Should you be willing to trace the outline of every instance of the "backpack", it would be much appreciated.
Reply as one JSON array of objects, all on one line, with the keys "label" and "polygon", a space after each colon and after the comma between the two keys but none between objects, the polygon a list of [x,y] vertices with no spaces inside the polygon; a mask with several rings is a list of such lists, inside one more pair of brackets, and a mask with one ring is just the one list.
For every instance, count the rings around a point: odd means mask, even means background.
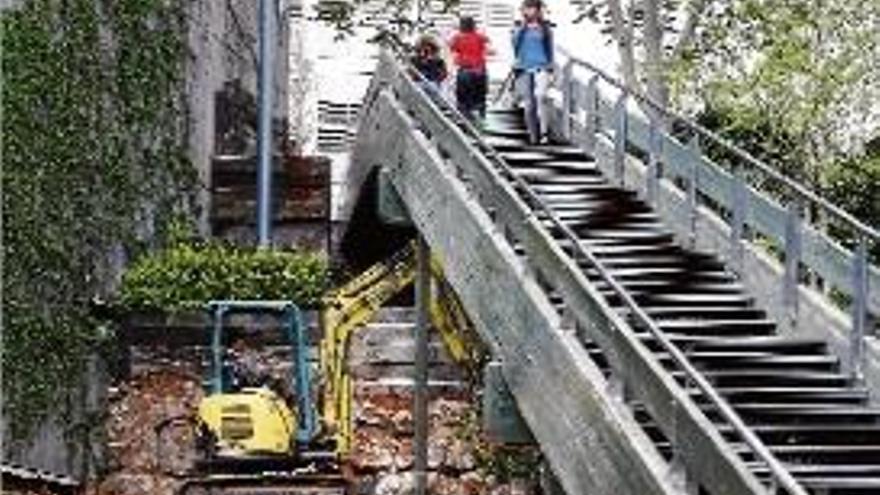
[{"label": "backpack", "polygon": [[[545,20],[541,20],[540,24],[543,36],[543,47],[548,60],[553,60],[552,53],[553,48],[551,44],[552,42],[551,23]],[[514,41],[514,57],[518,57],[519,51],[525,32],[525,26],[523,26],[521,21],[516,21],[515,25],[519,30]]]}]

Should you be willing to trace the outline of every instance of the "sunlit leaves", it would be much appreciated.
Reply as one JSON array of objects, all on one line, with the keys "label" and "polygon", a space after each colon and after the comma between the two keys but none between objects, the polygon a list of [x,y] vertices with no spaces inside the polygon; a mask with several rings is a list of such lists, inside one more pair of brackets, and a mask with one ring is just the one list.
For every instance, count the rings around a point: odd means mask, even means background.
[{"label": "sunlit leaves", "polygon": [[119,303],[130,309],[155,309],[167,311],[200,308],[211,299],[233,299],[256,300],[261,299],[292,300],[302,307],[316,307],[328,285],[328,269],[326,259],[315,254],[263,249],[241,248],[217,244],[198,245],[178,244],[170,248],[142,258],[124,274]]}]

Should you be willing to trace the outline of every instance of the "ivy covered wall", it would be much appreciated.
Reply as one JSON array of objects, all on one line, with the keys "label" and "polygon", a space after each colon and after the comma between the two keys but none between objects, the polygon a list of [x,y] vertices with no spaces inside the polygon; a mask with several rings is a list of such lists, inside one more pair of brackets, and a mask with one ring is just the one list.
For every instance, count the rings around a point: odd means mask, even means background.
[{"label": "ivy covered wall", "polygon": [[100,338],[89,310],[89,301],[112,287],[114,274],[127,255],[146,248],[154,241],[143,234],[159,232],[170,216],[192,217],[195,207],[196,174],[186,152],[187,106],[183,98],[186,51],[184,3],[155,0],[30,0],[0,14],[3,34],[2,142],[3,168],[3,415],[10,440],[25,439],[48,415],[67,420],[71,408],[69,391],[78,387],[86,357]]},{"label": "ivy covered wall", "polygon": [[[256,85],[256,2],[245,0],[24,0],[4,5],[0,17],[3,40],[2,130],[3,184],[3,429],[9,440],[28,439],[49,416],[69,423],[86,356],[99,347],[101,336],[88,304],[95,297],[112,297],[125,264],[140,253],[162,245],[169,219],[183,219],[205,231],[211,156],[215,153],[217,92],[232,81],[251,92]],[[278,34],[276,88],[283,96],[285,28],[282,22]],[[25,444],[7,444],[4,453],[27,450]],[[284,96],[278,114],[283,115]]]}]

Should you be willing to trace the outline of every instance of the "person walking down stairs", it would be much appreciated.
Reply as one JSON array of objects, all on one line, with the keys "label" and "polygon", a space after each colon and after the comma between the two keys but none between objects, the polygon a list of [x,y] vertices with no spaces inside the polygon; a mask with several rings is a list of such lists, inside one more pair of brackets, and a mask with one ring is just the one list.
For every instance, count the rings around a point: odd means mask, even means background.
[{"label": "person walking down stairs", "polygon": [[488,81],[486,65],[486,57],[490,52],[489,39],[484,33],[477,31],[475,19],[464,15],[460,20],[459,31],[451,38],[449,45],[458,69],[456,79],[456,100],[459,111],[469,119],[481,126],[485,118]]},{"label": "person walking down stairs", "polygon": [[521,7],[522,20],[518,21],[513,31],[512,38],[515,59],[514,66],[516,92],[524,105],[525,117],[531,144],[548,143],[548,121],[550,113],[550,105],[548,99],[548,91],[552,82],[554,57],[552,25],[544,18],[542,0],[524,0]]}]

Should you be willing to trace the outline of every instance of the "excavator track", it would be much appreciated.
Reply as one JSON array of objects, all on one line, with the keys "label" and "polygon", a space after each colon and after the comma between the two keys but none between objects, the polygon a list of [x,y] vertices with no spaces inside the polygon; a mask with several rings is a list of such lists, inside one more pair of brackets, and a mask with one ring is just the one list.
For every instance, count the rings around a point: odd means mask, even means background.
[{"label": "excavator track", "polygon": [[347,485],[345,480],[342,476],[329,474],[279,473],[266,472],[257,474],[246,474],[214,475],[186,480],[178,493],[182,495],[321,495],[345,495],[347,491]]}]

